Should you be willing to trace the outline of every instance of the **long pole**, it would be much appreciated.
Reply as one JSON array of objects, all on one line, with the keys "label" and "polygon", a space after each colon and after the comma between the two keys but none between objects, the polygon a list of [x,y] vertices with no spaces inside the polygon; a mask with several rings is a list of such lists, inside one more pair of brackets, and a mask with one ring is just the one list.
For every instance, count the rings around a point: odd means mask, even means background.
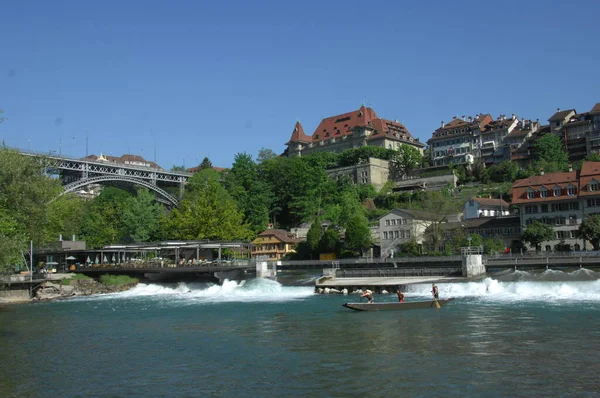
[{"label": "long pole", "polygon": [[32,281],[33,269],[33,240],[31,240],[30,243],[30,281]]}]

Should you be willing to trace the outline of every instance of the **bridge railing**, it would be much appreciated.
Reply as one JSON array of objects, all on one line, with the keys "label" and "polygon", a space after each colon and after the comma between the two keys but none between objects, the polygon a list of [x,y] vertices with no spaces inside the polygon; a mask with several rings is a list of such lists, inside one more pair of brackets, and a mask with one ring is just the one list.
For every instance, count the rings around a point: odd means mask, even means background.
[{"label": "bridge railing", "polygon": [[462,256],[458,255],[453,256],[426,256],[383,258],[359,258],[328,260],[283,260],[277,261],[277,265],[282,267],[305,266],[311,266],[327,268],[338,268],[342,266],[355,265],[366,265],[370,264],[377,265],[385,264],[391,267],[400,264],[438,263],[458,262],[462,260]]},{"label": "bridge railing", "polygon": [[456,274],[462,274],[462,268],[455,267],[443,268],[406,268],[369,269],[340,269],[336,270],[336,277],[341,278],[387,277],[428,276],[446,276]]}]

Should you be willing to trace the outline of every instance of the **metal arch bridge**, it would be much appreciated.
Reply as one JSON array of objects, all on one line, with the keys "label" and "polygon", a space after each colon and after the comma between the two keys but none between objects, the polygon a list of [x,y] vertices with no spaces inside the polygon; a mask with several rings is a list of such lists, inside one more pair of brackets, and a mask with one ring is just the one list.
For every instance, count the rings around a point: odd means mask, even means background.
[{"label": "metal arch bridge", "polygon": [[[22,155],[45,158],[48,171],[56,170],[62,177],[65,191],[61,195],[71,192],[90,184],[113,181],[121,181],[139,185],[147,188],[155,192],[158,200],[172,206],[176,206],[183,195],[184,187],[191,174],[184,172],[175,172],[131,165],[89,160],[41,153],[18,150]],[[179,197],[178,199],[161,187],[179,186]]]},{"label": "metal arch bridge", "polygon": [[69,192],[73,192],[90,184],[112,181],[123,181],[143,186],[155,192],[159,195],[170,205],[177,206],[178,200],[166,191],[147,181],[140,179],[127,176],[108,175],[106,176],[101,176],[86,178],[68,184],[64,186],[64,191],[58,196],[61,196]]}]

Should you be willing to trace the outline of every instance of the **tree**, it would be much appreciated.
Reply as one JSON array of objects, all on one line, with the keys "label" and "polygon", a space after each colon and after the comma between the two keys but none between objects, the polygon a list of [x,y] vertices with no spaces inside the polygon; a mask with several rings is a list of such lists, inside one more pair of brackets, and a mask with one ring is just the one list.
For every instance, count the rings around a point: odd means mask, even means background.
[{"label": "tree", "polygon": [[560,138],[553,134],[546,134],[534,141],[533,145],[535,164],[537,168],[544,168],[544,171],[549,172],[567,170],[569,159],[568,155]]},{"label": "tree", "polygon": [[253,235],[247,224],[243,223],[243,215],[238,209],[237,205],[225,188],[221,185],[219,173],[211,169],[202,169],[189,179],[187,189],[177,208],[162,219],[163,235],[167,239],[199,240],[203,239],[218,240],[249,240]]},{"label": "tree", "polygon": [[129,240],[136,242],[148,242],[157,236],[159,227],[159,223],[163,212],[162,206],[155,202],[154,195],[146,189],[139,189],[136,196],[127,199],[123,213],[123,224],[125,234]]},{"label": "tree", "polygon": [[334,225],[329,225],[325,232],[323,234],[319,243],[319,249],[320,253],[333,253],[338,252],[338,247],[340,243],[340,232],[338,228]]},{"label": "tree", "polygon": [[406,145],[402,145],[390,159],[390,173],[393,179],[399,179],[408,174],[413,170],[419,167],[422,161],[422,156],[419,150],[412,146]]},{"label": "tree", "polygon": [[525,241],[535,248],[537,251],[541,250],[541,243],[548,241],[553,240],[555,236],[554,230],[550,226],[543,224],[538,221],[534,221],[533,223],[529,225],[521,235],[521,240]]},{"label": "tree", "polygon": [[600,250],[600,215],[591,215],[584,218],[579,228],[579,234],[582,239],[587,240],[592,244],[595,251]]},{"label": "tree", "polygon": [[200,169],[209,169],[213,167],[213,166],[211,162],[208,157],[205,157],[202,161],[200,165],[199,166]]},{"label": "tree", "polygon": [[76,236],[81,237],[82,231],[82,221],[89,210],[89,203],[72,193],[68,193],[49,203],[48,208],[47,224],[45,230],[45,241],[57,241],[60,235],[67,237]]},{"label": "tree", "polygon": [[82,232],[85,238],[87,245],[92,248],[97,248],[105,245],[123,242],[127,237],[126,228],[123,215],[128,201],[132,196],[129,192],[119,188],[113,187],[107,187],[102,190],[97,198],[92,203],[83,220]]},{"label": "tree", "polygon": [[371,238],[371,233],[368,222],[365,216],[361,214],[354,214],[346,223],[346,229],[344,239],[344,248],[351,251],[361,253],[365,250],[371,247],[372,243]]},{"label": "tree", "polygon": [[514,182],[516,179],[519,171],[519,167],[515,162],[509,161],[505,161],[501,163],[493,165],[488,169],[488,173],[489,179],[493,182],[501,183],[502,182]]},{"label": "tree", "polygon": [[187,169],[183,166],[172,165],[171,170],[173,172],[185,172],[186,170]]},{"label": "tree", "polygon": [[307,236],[306,241],[312,252],[315,253],[318,251],[319,246],[323,233],[320,219],[316,218],[311,225],[308,232],[307,231]]},{"label": "tree", "polygon": [[259,150],[257,158],[257,162],[258,164],[263,163],[263,162],[277,157],[276,153],[270,149],[264,148],[264,147]]},{"label": "tree", "polygon": [[587,155],[584,160],[587,161],[600,162],[600,154],[594,153]]}]

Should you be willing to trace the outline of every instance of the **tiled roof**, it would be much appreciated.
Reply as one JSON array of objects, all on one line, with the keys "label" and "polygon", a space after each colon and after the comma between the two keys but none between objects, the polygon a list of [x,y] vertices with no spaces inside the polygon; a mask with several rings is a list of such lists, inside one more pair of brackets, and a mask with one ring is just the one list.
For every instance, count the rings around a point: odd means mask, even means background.
[{"label": "tiled roof", "polygon": [[297,243],[302,240],[295,238],[294,234],[291,233],[282,229],[267,229],[259,234],[260,237],[265,237],[272,236],[285,243]]},{"label": "tiled roof", "polygon": [[599,102],[597,103],[596,103],[589,113],[590,114],[596,114],[600,113],[600,102]]},{"label": "tiled roof", "polygon": [[[195,173],[202,169],[200,165],[194,167],[186,169],[187,172],[191,173]],[[212,166],[211,168],[216,171],[220,173],[225,171],[229,169],[225,168],[224,168]]]},{"label": "tiled roof", "polygon": [[285,144],[288,145],[293,142],[311,142],[311,137],[307,136],[304,132],[303,128],[300,122],[298,121],[295,126],[290,140]]},{"label": "tiled roof", "polygon": [[438,215],[425,211],[396,208],[387,213],[380,218],[384,217],[391,213],[397,214],[401,215],[401,212],[407,214],[417,220],[437,221],[441,218]]},{"label": "tiled roof", "polygon": [[506,136],[509,138],[517,138],[521,137],[526,136],[531,133],[531,130],[518,130],[516,129],[512,131]]},{"label": "tiled roof", "polygon": [[575,112],[576,113],[575,109],[567,109],[569,110],[558,111],[552,116],[547,120],[552,121],[557,121],[564,120],[571,112]]},{"label": "tiled roof", "polygon": [[[579,191],[578,170],[574,170],[570,172],[556,172],[533,176],[526,179],[518,180],[513,184],[513,196],[512,203],[517,204],[558,201],[573,198],[573,196],[567,196],[567,188],[573,186],[578,189],[576,195]],[[541,197],[539,191],[542,186],[550,191],[547,197]],[[559,196],[554,196],[553,192],[556,187],[560,187],[561,191]],[[534,198],[527,198],[527,194],[529,190],[534,190]]]},{"label": "tiled roof", "polygon": [[478,203],[483,206],[495,206],[499,207],[508,208],[509,204],[505,201],[503,199],[497,198],[470,198],[474,201]]},{"label": "tiled roof", "polygon": [[596,182],[600,182],[600,162],[585,161],[587,162],[584,162],[580,171],[579,186],[579,196],[599,195],[599,191],[590,191],[589,186],[590,182],[594,181]]},{"label": "tiled roof", "polygon": [[481,218],[465,220],[459,222],[454,222],[446,223],[442,224],[442,227],[447,230],[467,228],[467,229],[482,228],[494,228],[505,227],[520,226],[520,216],[503,216],[505,217]]},{"label": "tiled roof", "polygon": [[369,138],[374,139],[384,136],[412,142],[416,145],[423,145],[413,138],[404,125],[398,122],[379,118],[373,109],[369,107],[361,106],[358,110],[322,119],[319,125],[311,136],[307,136],[304,132],[301,124],[297,122],[289,141],[285,145],[295,142],[303,142],[307,143],[325,141],[352,135],[353,131],[356,127],[369,127],[375,130],[375,134]]},{"label": "tiled roof", "polygon": [[[142,156],[129,154],[125,154],[120,157],[111,156],[102,154],[99,156],[92,154],[81,159],[83,160],[112,162],[117,164],[130,165],[134,167],[149,167],[158,169],[163,170],[160,166],[154,162],[146,160]],[[144,166],[137,164],[131,164],[132,162],[137,163],[144,163],[149,166]]]}]

